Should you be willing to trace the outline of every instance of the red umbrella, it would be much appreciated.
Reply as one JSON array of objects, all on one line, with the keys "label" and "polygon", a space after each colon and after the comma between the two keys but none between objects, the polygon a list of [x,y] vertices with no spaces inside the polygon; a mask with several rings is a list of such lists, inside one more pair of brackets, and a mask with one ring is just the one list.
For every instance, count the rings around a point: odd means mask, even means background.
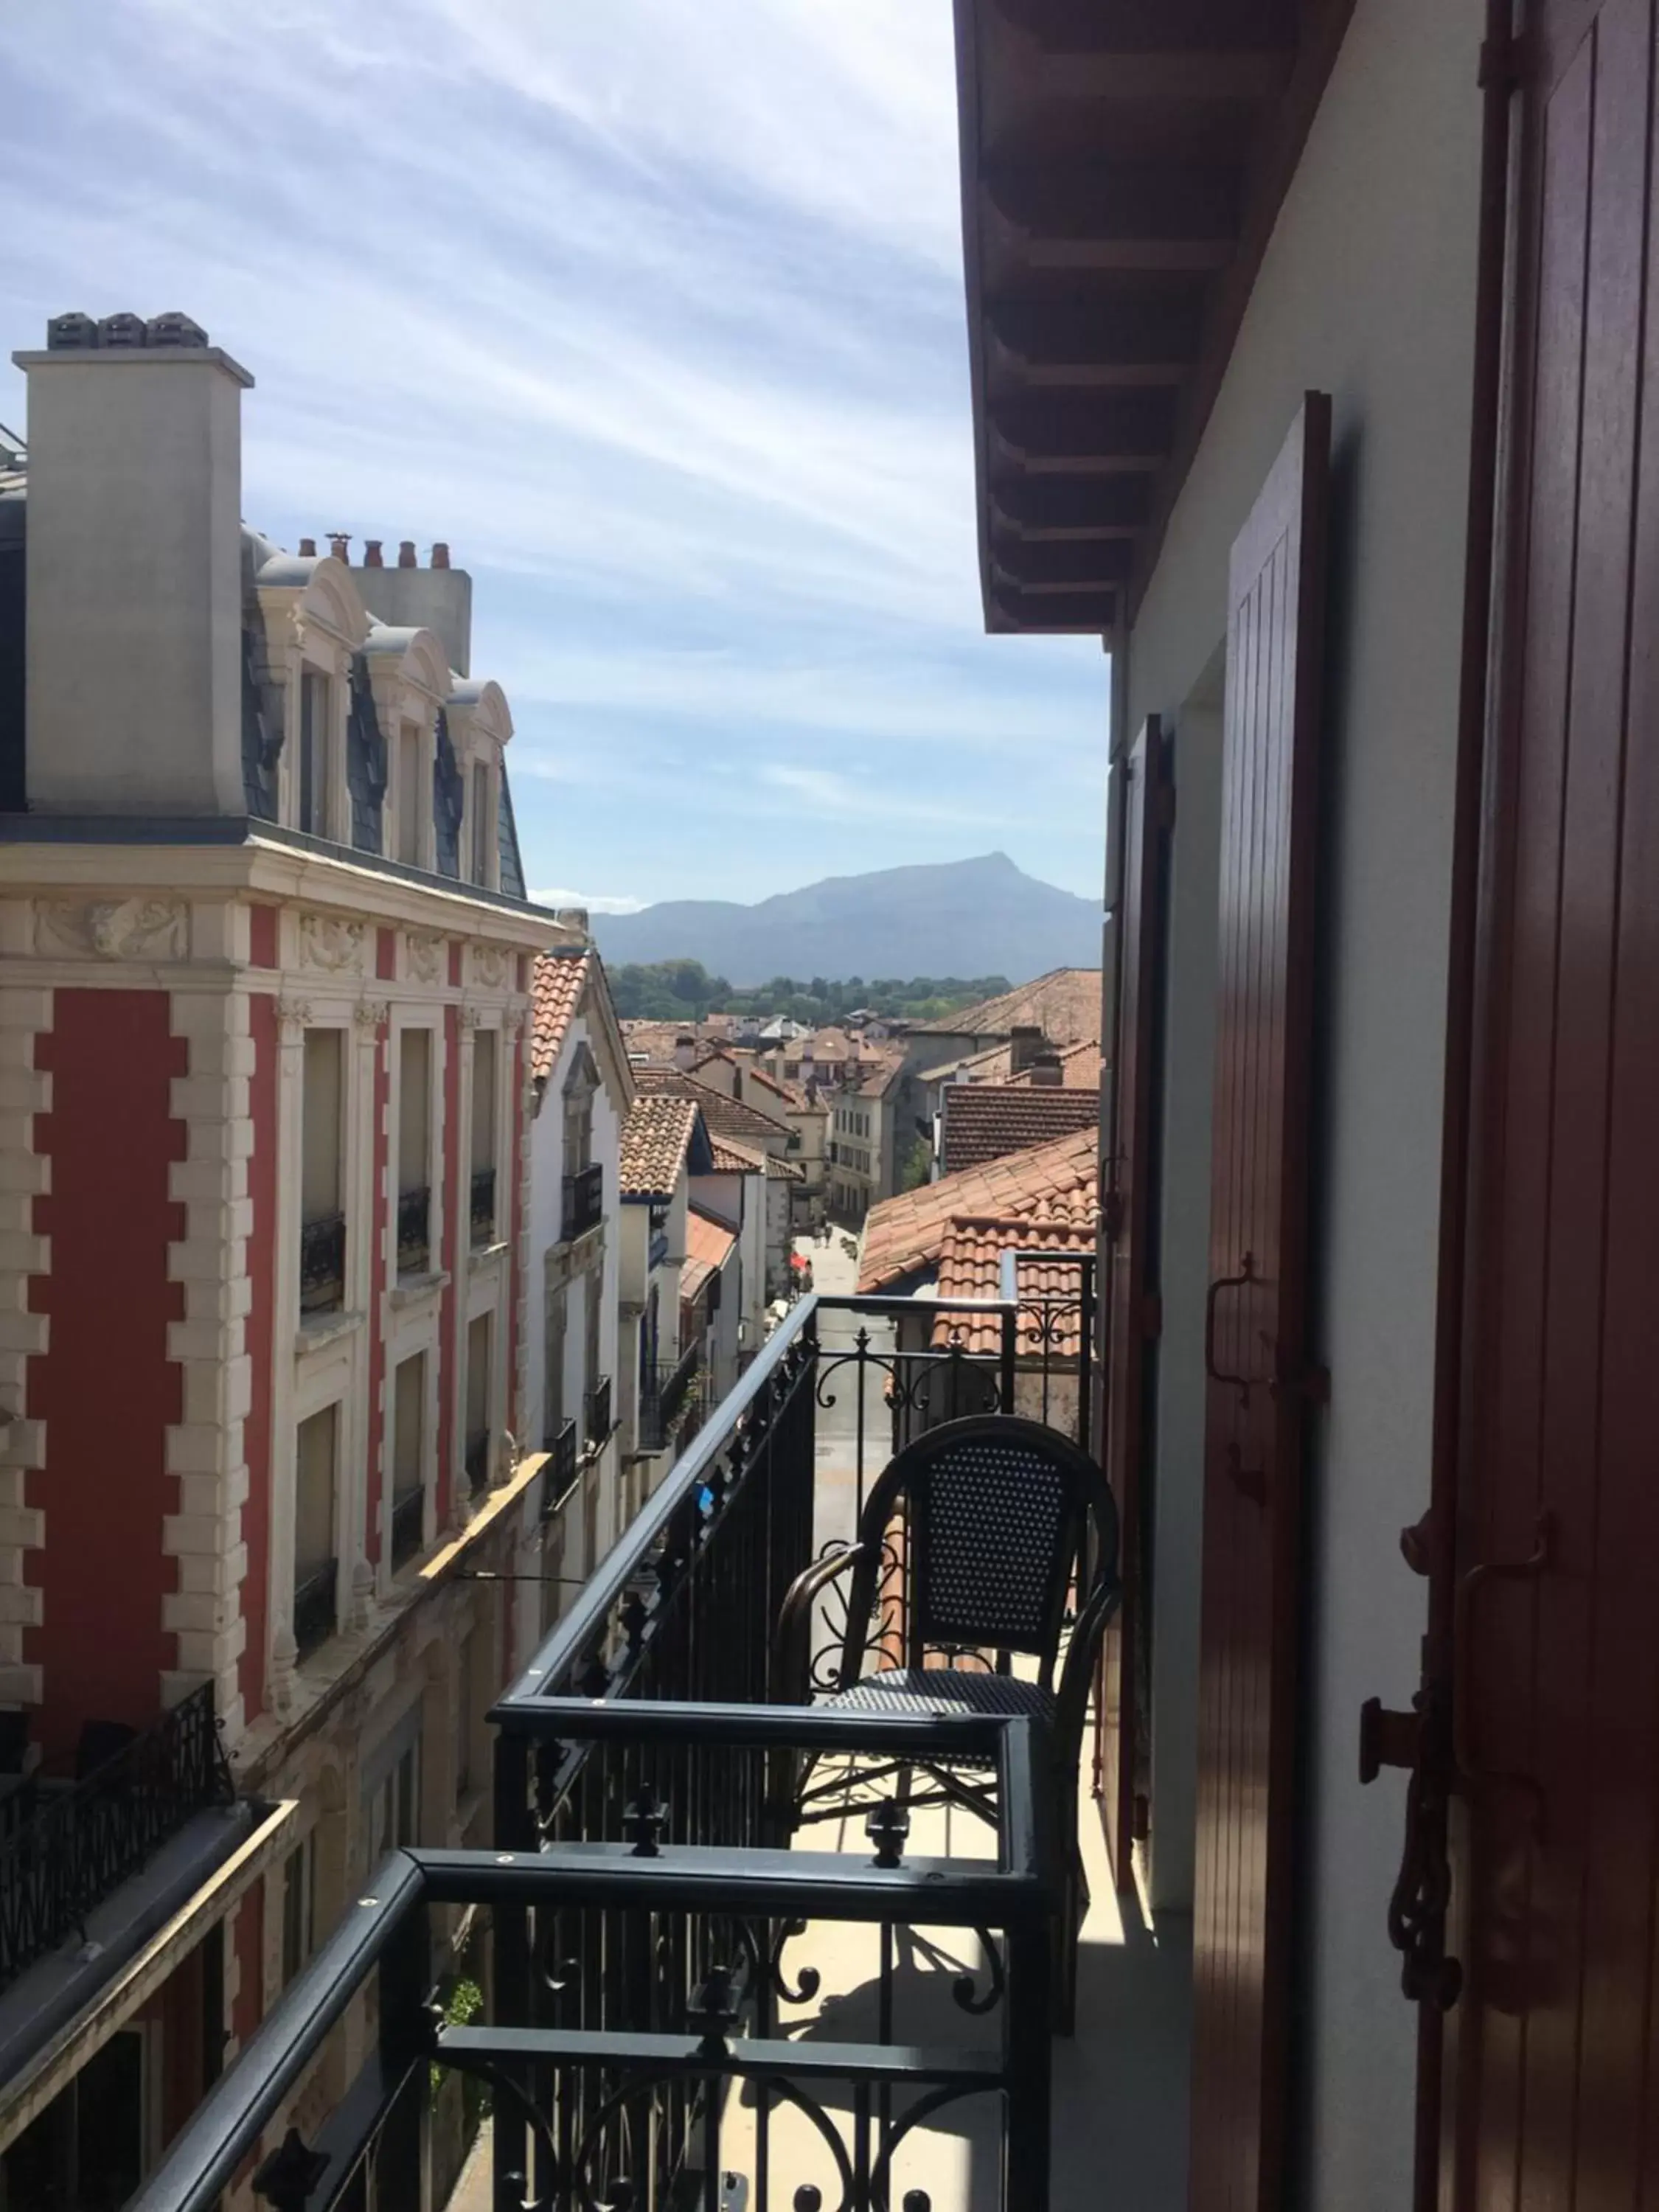
[{"label": "red umbrella", "polygon": [[809,1267],[810,1263],[805,1255],[794,1252],[791,1256],[791,1263],[793,1269],[804,1271]]}]

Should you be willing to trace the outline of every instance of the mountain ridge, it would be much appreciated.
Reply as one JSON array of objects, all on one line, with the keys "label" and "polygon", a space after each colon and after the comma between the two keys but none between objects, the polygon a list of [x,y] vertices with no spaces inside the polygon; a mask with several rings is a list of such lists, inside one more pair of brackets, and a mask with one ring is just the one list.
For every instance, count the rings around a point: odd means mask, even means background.
[{"label": "mountain ridge", "polygon": [[925,863],[825,878],[751,904],[715,900],[663,902],[629,915],[593,915],[592,932],[604,957],[614,963],[693,959],[738,988],[750,988],[783,975],[844,981],[851,977],[1004,975],[1017,985],[1057,968],[1098,965],[1101,914],[1096,903],[1026,874],[1006,854],[995,852],[952,862]]}]

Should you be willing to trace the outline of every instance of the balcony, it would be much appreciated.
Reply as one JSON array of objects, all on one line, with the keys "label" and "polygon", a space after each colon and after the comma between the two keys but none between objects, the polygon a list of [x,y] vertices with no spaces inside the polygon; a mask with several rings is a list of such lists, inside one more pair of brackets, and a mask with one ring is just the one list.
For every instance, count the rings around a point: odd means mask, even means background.
[{"label": "balcony", "polygon": [[346,1230],[344,1213],[336,1212],[302,1223],[301,1233],[300,1305],[302,1315],[325,1312],[338,1309],[344,1302]]},{"label": "balcony", "polygon": [[465,1462],[465,1468],[469,1496],[476,1499],[488,1487],[489,1473],[490,1437],[488,1430],[473,1433],[467,1441]]},{"label": "balcony", "polygon": [[470,1200],[470,1229],[471,1247],[476,1250],[496,1242],[496,1171],[493,1167],[475,1171],[471,1177]]},{"label": "balcony", "polygon": [[562,1240],[568,1243],[597,1225],[603,1218],[603,1164],[595,1162],[574,1174],[562,1178]]},{"label": "balcony", "polygon": [[231,1805],[234,1793],[217,1735],[211,1685],[204,1685],[76,1783],[22,1779],[4,1801],[3,1844],[0,1844],[0,1990],[87,1923],[88,1916],[199,1813]]},{"label": "balcony", "polygon": [[598,1452],[610,1437],[612,1426],[612,1391],[611,1377],[605,1376],[584,1395],[584,1441],[589,1454]]},{"label": "balcony", "polygon": [[400,1192],[397,1207],[398,1269],[400,1275],[422,1275],[430,1269],[430,1224],[431,1195],[429,1187],[421,1187]]},{"label": "balcony", "polygon": [[298,1658],[303,1659],[336,1633],[337,1626],[337,1595],[338,1561],[332,1559],[323,1561],[296,1579],[294,1595],[292,1629]]},{"label": "balcony", "polygon": [[[494,1849],[395,1853],[178,2142],[137,2202],[144,2212],[205,2212],[251,2155],[261,2199],[305,2212],[353,2203],[371,2166],[380,2203],[424,2202],[427,2102],[437,2068],[492,2084],[493,2201],[577,2206],[929,2208],[929,2212],[1043,2212],[1121,2182],[1121,2201],[1164,2210],[1179,2197],[1147,2144],[1162,2114],[1152,2081],[1185,2030],[1168,1996],[1183,1961],[1120,1927],[1086,1793],[1080,1828],[1094,1891],[1076,2014],[1082,2037],[1113,2033],[1110,2051],[1054,2042],[1056,1930],[1073,1850],[1053,1825],[1054,1770],[1040,1721],[971,1710],[871,1712],[811,1701],[848,1626],[826,1598],[778,1633],[782,1597],[808,1564],[844,1549],[869,1487],[891,1454],[965,1401],[997,1411],[1012,1402],[1023,1358],[1016,1309],[993,1300],[936,1306],[926,1349],[902,1347],[909,1300],[800,1300],[572,1603],[513,1692],[498,1704]],[[487,2010],[464,2027],[444,2025],[429,2005],[433,1938],[455,1910],[477,1905],[489,1948]],[[374,2024],[363,2068],[308,2142],[280,2132],[295,2086],[364,1990]],[[951,1803],[906,1805],[908,1770],[930,1762],[975,1770],[994,1795],[994,1823],[981,1826]],[[905,1636],[911,1589],[902,1541],[870,1626],[874,1638]],[[854,1814],[854,1761],[862,1782],[896,1793]],[[975,1655],[939,1647],[932,1663],[975,1668]],[[995,1348],[969,1351],[970,1321]],[[1076,2171],[1050,2187],[1054,2156]]]},{"label": "balcony", "polygon": [[702,1370],[702,1346],[693,1344],[675,1364],[660,1364],[650,1371],[641,1393],[639,1416],[639,1448],[641,1452],[654,1453],[665,1450],[697,1408],[694,1390]]}]

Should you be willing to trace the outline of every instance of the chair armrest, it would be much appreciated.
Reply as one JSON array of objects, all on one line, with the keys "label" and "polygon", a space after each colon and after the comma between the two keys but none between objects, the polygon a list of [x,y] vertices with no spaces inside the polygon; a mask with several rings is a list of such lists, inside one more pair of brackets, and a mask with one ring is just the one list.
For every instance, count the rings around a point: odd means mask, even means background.
[{"label": "chair armrest", "polygon": [[[792,1582],[781,1608],[774,1641],[782,1700],[802,1705],[810,1702],[813,1686],[811,1678],[811,1632],[815,1605],[822,1592],[840,1577],[857,1567],[870,1552],[868,1544],[852,1543],[813,1562]],[[838,1672],[832,1687],[842,1687]]]},{"label": "chair armrest", "polygon": [[1074,1771],[1080,1755],[1085,1719],[1102,1637],[1121,1600],[1121,1583],[1114,1577],[1097,1584],[1076,1621],[1064,1661],[1056,1698],[1056,1713],[1054,1741],[1056,1759],[1062,1767]]}]

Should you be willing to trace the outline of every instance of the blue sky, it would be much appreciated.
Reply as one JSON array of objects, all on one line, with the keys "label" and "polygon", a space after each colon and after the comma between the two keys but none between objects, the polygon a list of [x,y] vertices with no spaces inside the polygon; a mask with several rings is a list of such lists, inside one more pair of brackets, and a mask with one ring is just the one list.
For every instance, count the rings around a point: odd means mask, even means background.
[{"label": "blue sky", "polygon": [[509,761],[531,883],[602,904],[695,896],[757,898],[822,875],[1003,848],[1030,872],[1090,896],[1099,887],[1106,665],[1093,642],[984,637],[977,600],[949,0],[54,0],[0,10],[8,126],[0,145],[0,422],[26,428],[13,349],[39,343],[49,313],[185,310],[256,374],[244,408],[246,518],[288,545],[304,534],[447,540],[475,577],[474,671],[501,681],[516,720]]}]

